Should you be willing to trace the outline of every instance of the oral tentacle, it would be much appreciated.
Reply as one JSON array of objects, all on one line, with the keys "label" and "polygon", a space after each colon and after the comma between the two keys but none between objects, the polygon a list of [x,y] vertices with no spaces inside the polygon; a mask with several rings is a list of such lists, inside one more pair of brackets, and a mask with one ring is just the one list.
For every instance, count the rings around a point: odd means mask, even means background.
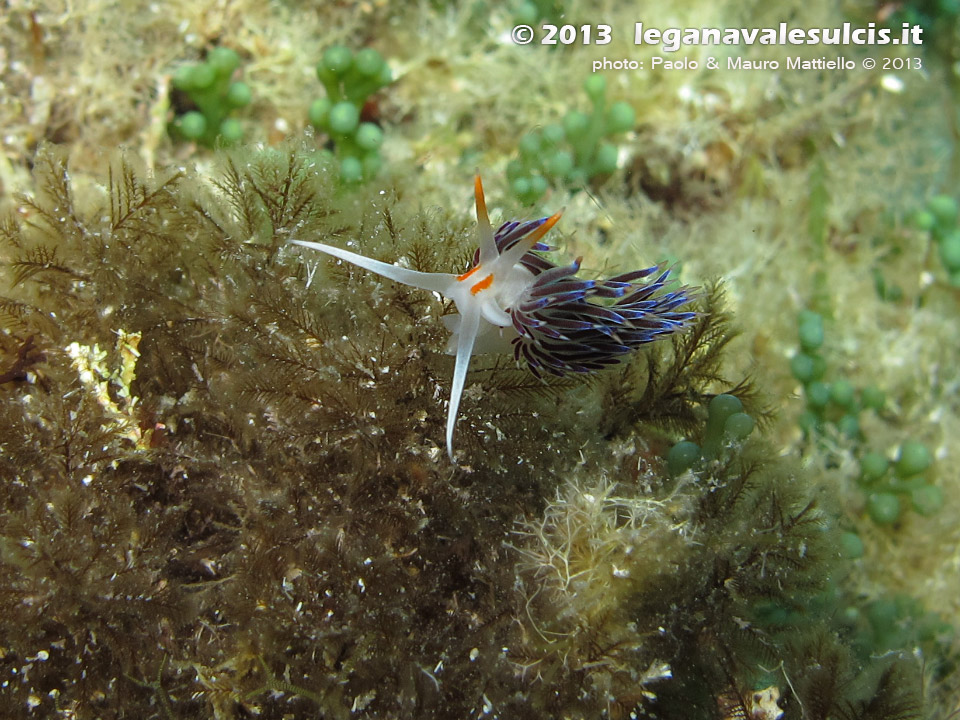
[{"label": "oral tentacle", "polygon": [[448,295],[452,285],[456,280],[456,275],[443,273],[430,273],[413,270],[386,263],[329,245],[309,241],[291,240],[290,243],[317,250],[398,282],[429,291]]}]

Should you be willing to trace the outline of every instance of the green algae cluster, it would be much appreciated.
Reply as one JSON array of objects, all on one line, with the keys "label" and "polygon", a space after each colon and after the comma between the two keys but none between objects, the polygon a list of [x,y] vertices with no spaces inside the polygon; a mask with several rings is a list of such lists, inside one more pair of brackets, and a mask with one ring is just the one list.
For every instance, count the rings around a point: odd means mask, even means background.
[{"label": "green algae cluster", "polygon": [[709,403],[707,420],[701,445],[689,440],[679,442],[671,448],[666,457],[667,470],[672,475],[677,475],[708,462],[715,460],[725,451],[727,446],[741,442],[751,434],[755,426],[755,419],[743,411],[743,404],[735,395],[722,394],[714,397]]},{"label": "green algae cluster", "polygon": [[895,462],[891,463],[882,453],[870,448],[870,440],[861,429],[861,415],[867,412],[882,414],[887,403],[886,393],[875,385],[870,384],[858,389],[850,380],[841,377],[830,382],[825,381],[828,365],[823,353],[825,336],[823,316],[808,309],[798,314],[798,337],[801,350],[791,357],[790,366],[793,377],[802,384],[807,409],[799,415],[798,423],[806,438],[814,443],[822,442],[824,434],[835,433],[857,450],[859,469],[857,485],[866,498],[864,506],[867,516],[877,525],[892,526],[902,519],[904,509],[909,508],[924,517],[936,514],[944,505],[944,494],[940,486],[934,483],[933,459],[929,449],[919,441],[907,439],[897,447]]},{"label": "green algae cluster", "polygon": [[937,254],[948,276],[949,285],[960,288],[960,225],[958,225],[958,205],[956,200],[948,195],[937,195],[930,198],[924,208],[917,213],[915,220],[918,227],[922,230],[928,232],[937,249]]},{"label": "green algae cluster", "polygon": [[533,204],[544,194],[552,182],[578,189],[596,177],[608,175],[618,168],[618,149],[611,139],[633,128],[637,114],[627,102],[607,103],[606,94],[607,82],[604,76],[595,73],[584,80],[583,87],[590,100],[590,111],[571,110],[563,117],[562,122],[549,124],[542,128],[528,132],[518,142],[519,156],[508,163],[507,173],[511,189],[518,200],[526,204]]},{"label": "green algae cluster", "polygon": [[741,398],[750,418],[765,415],[748,382],[723,380],[722,355],[733,334],[718,287],[707,287],[691,331],[638,355],[633,362],[584,382],[541,383],[495,358],[477,366],[483,393],[466,392],[459,434],[468,464],[455,469],[441,451],[444,410],[436,395],[450,375],[440,301],[335,262],[302,256],[289,238],[356,243],[364,254],[429,272],[464,268],[475,243],[473,223],[460,212],[424,215],[383,193],[338,194],[336,173],[301,146],[220,153],[214,174],[165,170],[150,178],[127,158],[112,156],[101,185],[77,187],[56,152],[41,153],[34,170],[38,191],[0,224],[8,259],[3,266],[2,407],[0,538],[0,661],[8,706],[53,717],[468,717],[608,717],[715,718],[721,707],[736,717],[774,708],[788,718],[913,718],[922,714],[921,669],[900,647],[879,656],[852,642],[834,618],[854,601],[831,588],[848,573],[830,499],[756,433],[736,432],[701,465],[673,478],[651,448],[686,430],[712,443],[717,384]]},{"label": "green algae cluster", "polygon": [[250,105],[251,91],[246,83],[233,80],[233,75],[240,65],[240,57],[231,48],[219,47],[211,50],[205,60],[199,63],[180,67],[172,78],[173,87],[185,94],[196,109],[192,109],[177,116],[171,125],[171,132],[185,139],[197,142],[211,148],[219,141],[227,144],[238,142],[242,137],[243,131],[239,120],[231,116],[232,111]]},{"label": "green algae cluster", "polygon": [[325,96],[314,100],[308,111],[309,122],[317,129],[328,134],[334,145],[341,180],[346,183],[354,183],[372,178],[380,169],[382,162],[379,149],[383,141],[382,129],[376,123],[360,120],[365,104],[373,93],[389,84],[392,79],[391,70],[379,52],[372,48],[365,48],[355,53],[345,46],[339,45],[328,49],[316,67],[317,76],[325,88]]}]

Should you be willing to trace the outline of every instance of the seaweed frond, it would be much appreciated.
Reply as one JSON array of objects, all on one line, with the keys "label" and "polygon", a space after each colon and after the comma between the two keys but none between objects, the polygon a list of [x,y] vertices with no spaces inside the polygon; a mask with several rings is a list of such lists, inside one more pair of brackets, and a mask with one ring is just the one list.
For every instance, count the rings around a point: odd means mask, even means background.
[{"label": "seaweed frond", "polygon": [[2,242],[10,249],[14,251],[20,250],[22,246],[22,238],[19,224],[15,218],[11,213],[5,213],[0,216],[0,242]]},{"label": "seaweed frond", "polygon": [[868,699],[860,702],[846,715],[852,720],[917,720],[922,717],[924,706],[921,687],[916,672],[909,671],[907,666],[912,660],[897,658],[883,669],[875,688]]},{"label": "seaweed frond", "polygon": [[35,176],[42,179],[38,184],[37,197],[20,196],[19,200],[26,218],[25,224],[59,242],[68,241],[73,247],[88,237],[83,215],[75,205],[65,153],[61,148],[45,147],[37,156],[34,167]]},{"label": "seaweed frond", "polygon": [[723,285],[716,280],[705,287],[695,308],[696,317],[685,332],[673,335],[669,349],[654,348],[618,370],[611,379],[603,380],[605,393],[604,434],[609,437],[621,436],[638,424],[650,424],[670,431],[683,433],[692,430],[699,422],[698,409],[720,392],[729,392],[749,399],[755,397],[752,385],[747,377],[733,383],[723,372],[723,361],[727,345],[737,336],[730,313],[724,309]]},{"label": "seaweed frond", "polygon": [[56,247],[38,246],[24,252],[21,256],[9,263],[13,271],[13,286],[19,285],[39,274],[48,272],[57,273],[77,279],[85,279],[84,275],[65,265],[58,259]]},{"label": "seaweed frond", "polygon": [[244,242],[256,241],[269,244],[274,252],[289,239],[295,237],[313,237],[319,234],[326,235],[324,223],[338,213],[328,199],[335,193],[324,164],[319,156],[308,155],[300,148],[291,146],[284,150],[271,150],[263,152],[254,164],[242,161],[244,150],[237,150],[224,157],[220,174],[212,180],[212,184],[231,207],[230,219],[237,225],[236,237]]},{"label": "seaweed frond", "polygon": [[158,231],[154,215],[171,203],[171,192],[184,174],[180,171],[174,172],[162,182],[150,188],[140,177],[128,158],[123,157],[116,163],[111,163],[108,173],[108,190],[110,206],[110,228],[114,236],[122,236],[128,243],[146,240],[156,240],[166,243],[174,241],[168,232]]},{"label": "seaweed frond", "polygon": [[326,175],[318,170],[319,159],[311,158],[291,147],[287,152],[269,157],[270,162],[262,162],[254,165],[247,175],[251,188],[263,204],[277,238],[281,241],[301,231],[309,233],[317,221],[328,217],[334,212],[326,202],[321,202],[322,198],[330,194],[334,189],[326,180]]},{"label": "seaweed frond", "polygon": [[26,302],[8,297],[0,296],[0,326],[9,328],[15,326],[24,327],[26,321],[28,317],[35,318],[40,312],[38,308]]}]

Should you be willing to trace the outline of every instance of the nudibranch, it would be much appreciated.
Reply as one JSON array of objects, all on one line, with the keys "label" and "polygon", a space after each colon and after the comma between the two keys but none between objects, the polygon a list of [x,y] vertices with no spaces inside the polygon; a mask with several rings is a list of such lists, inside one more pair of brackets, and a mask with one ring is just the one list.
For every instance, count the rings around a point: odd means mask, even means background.
[{"label": "nudibranch", "polygon": [[452,334],[447,350],[456,356],[446,426],[446,449],[453,462],[453,434],[470,359],[476,353],[512,351],[517,362],[524,363],[535,376],[590,372],[616,363],[639,346],[680,329],[696,316],[694,312],[680,310],[692,297],[689,287],[666,290],[670,270],[659,265],[597,280],[576,278],[581,258],[566,266],[556,266],[539,254],[553,249],[539,241],[558,221],[562,213],[530,221],[508,221],[494,232],[488,217],[481,180],[477,174],[474,185],[480,244],[470,268],[462,274],[421,272],[385,263],[331,245],[292,239],[294,244],[320,251],[400,283],[440,294],[454,302],[459,314],[444,318]]}]

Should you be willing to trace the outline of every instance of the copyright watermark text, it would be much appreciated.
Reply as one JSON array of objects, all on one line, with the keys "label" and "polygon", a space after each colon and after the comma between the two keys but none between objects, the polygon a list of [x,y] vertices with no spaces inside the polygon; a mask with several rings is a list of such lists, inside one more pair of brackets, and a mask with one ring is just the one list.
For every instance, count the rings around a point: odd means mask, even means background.
[{"label": "copyright watermark text", "polygon": [[[682,46],[742,46],[765,45],[790,46],[846,46],[923,45],[923,27],[905,22],[898,28],[879,26],[874,21],[861,28],[847,21],[838,26],[801,28],[782,21],[775,27],[748,28],[714,27],[685,28],[673,27],[663,28],[647,26],[642,21],[634,23],[632,41],[635,46],[652,45],[667,53],[677,52]],[[615,39],[616,31],[611,25],[599,23],[555,25],[546,23],[537,28],[527,25],[515,25],[510,34],[512,42],[519,45],[535,43],[542,45],[606,45]]]}]

